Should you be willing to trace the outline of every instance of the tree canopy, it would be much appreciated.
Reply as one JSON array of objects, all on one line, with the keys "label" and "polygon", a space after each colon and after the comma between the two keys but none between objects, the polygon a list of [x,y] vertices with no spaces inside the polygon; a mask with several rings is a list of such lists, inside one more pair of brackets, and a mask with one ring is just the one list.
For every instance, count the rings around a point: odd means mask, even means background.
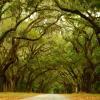
[{"label": "tree canopy", "polygon": [[43,92],[60,93],[85,92],[100,92],[100,1],[98,0],[40,0],[0,0],[0,91],[24,91]]}]

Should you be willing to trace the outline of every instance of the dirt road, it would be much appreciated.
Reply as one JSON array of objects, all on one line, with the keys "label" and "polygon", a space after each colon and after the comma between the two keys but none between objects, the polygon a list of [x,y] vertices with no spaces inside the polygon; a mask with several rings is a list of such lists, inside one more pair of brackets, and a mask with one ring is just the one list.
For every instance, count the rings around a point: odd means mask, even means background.
[{"label": "dirt road", "polygon": [[71,100],[67,97],[65,97],[61,95],[57,94],[44,94],[40,95],[28,98],[22,99],[20,100]]}]

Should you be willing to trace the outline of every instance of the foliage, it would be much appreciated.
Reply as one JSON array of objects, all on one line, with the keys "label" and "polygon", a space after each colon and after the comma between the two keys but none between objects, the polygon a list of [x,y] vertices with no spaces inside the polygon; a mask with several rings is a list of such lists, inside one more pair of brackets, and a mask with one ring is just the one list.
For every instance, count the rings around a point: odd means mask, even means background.
[{"label": "foliage", "polygon": [[1,0],[0,3],[0,91],[22,91],[45,92],[57,92],[61,93],[68,92],[100,92],[99,89],[100,86],[98,82],[100,81],[100,35],[100,2],[97,0],[83,0],[28,0]]}]

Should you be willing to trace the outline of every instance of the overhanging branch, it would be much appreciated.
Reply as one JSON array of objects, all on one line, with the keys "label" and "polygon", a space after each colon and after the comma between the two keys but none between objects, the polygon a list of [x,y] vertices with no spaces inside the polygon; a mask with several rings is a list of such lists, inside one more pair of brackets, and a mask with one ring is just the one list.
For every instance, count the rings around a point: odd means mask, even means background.
[{"label": "overhanging branch", "polygon": [[86,14],[81,13],[79,10],[75,10],[66,8],[61,5],[60,4],[58,0],[54,0],[57,6],[63,11],[67,12],[78,15],[82,18],[89,22],[94,30],[95,30],[95,33],[99,44],[100,46],[100,36],[99,38],[100,31],[100,27],[96,24],[97,23],[93,21],[95,20],[93,20],[85,15]]}]

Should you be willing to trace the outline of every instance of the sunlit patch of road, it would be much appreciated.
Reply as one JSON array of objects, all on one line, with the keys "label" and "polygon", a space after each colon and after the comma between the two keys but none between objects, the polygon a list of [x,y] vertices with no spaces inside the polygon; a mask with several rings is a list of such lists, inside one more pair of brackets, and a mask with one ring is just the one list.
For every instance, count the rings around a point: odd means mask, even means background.
[{"label": "sunlit patch of road", "polygon": [[70,100],[69,97],[64,97],[63,95],[55,94],[44,94],[40,95],[28,98],[22,99],[20,100]]}]

